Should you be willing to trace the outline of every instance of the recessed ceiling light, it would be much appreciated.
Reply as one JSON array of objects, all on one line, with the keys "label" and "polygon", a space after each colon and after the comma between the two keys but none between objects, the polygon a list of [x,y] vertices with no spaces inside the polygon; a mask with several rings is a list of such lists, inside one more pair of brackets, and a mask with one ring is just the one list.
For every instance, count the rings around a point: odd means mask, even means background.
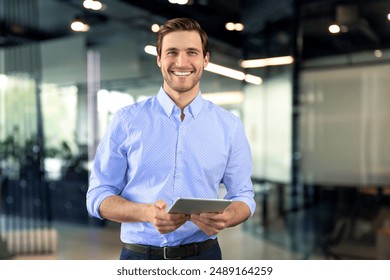
[{"label": "recessed ceiling light", "polygon": [[174,4],[183,5],[187,5],[189,2],[189,0],[168,0],[169,3]]},{"label": "recessed ceiling light", "polygon": [[225,28],[230,31],[233,31],[235,28],[235,24],[233,22],[229,22],[225,24]]},{"label": "recessed ceiling light", "polygon": [[90,26],[82,19],[80,17],[76,16],[72,22],[70,27],[71,27],[72,30],[76,32],[86,32],[90,30]]},{"label": "recessed ceiling light", "polygon": [[241,23],[228,22],[225,24],[225,28],[230,31],[243,31],[244,29],[244,25]]},{"label": "recessed ceiling light", "polygon": [[235,30],[238,31],[243,31],[244,29],[244,25],[241,23],[236,23],[235,26]]},{"label": "recessed ceiling light", "polygon": [[333,25],[330,25],[328,29],[330,33],[335,34],[339,33],[341,30],[340,26],[336,24],[331,24]]},{"label": "recessed ceiling light", "polygon": [[154,24],[151,26],[151,30],[155,33],[156,33],[160,30],[160,26],[158,24]]},{"label": "recessed ceiling light", "polygon": [[84,0],[83,5],[86,9],[98,10],[102,10],[103,9],[103,5],[100,1],[94,0]]}]

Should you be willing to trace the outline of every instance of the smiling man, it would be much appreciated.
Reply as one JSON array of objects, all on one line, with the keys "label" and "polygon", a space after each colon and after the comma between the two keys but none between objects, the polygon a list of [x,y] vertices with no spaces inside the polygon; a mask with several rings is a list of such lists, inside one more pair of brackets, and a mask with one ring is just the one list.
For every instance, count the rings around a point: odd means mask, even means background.
[{"label": "smiling man", "polygon": [[157,62],[161,70],[164,80],[163,88],[181,110],[190,103],[197,95],[199,91],[199,83],[204,69],[207,65],[209,60],[209,52],[207,52],[207,46],[203,49],[201,36],[195,31],[184,31],[168,32],[165,34],[161,34],[157,49],[158,53]]},{"label": "smiling man", "polygon": [[[166,22],[158,32],[157,43],[157,63],[160,68],[164,82],[157,95],[146,100],[120,109],[114,116],[102,139],[96,152],[87,195],[87,208],[90,214],[101,219],[107,219],[122,223],[120,237],[123,244],[120,259],[221,259],[222,255],[218,242],[217,235],[221,230],[240,224],[253,214],[256,207],[251,179],[252,167],[251,153],[242,124],[236,116],[210,102],[203,99],[200,90],[200,80],[210,57],[207,35],[195,20],[186,18],[176,18]],[[227,188],[225,198],[234,201],[222,213],[202,213],[198,215],[168,214],[166,210],[178,197],[209,198],[217,198],[221,183]]]}]

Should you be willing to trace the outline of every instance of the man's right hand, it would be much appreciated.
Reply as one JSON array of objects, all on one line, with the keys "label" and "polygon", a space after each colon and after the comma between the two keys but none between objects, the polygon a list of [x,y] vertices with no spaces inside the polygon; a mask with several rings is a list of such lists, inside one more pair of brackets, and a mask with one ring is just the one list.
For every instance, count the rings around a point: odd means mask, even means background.
[{"label": "man's right hand", "polygon": [[180,214],[168,214],[166,211],[167,204],[162,200],[160,200],[150,207],[150,216],[149,221],[152,223],[159,233],[165,234],[174,231],[190,219],[190,215]]}]

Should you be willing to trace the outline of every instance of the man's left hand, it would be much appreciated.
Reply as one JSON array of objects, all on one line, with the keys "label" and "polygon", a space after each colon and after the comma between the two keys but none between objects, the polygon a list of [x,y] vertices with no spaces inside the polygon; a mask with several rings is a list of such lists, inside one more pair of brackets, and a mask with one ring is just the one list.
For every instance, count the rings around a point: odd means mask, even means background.
[{"label": "man's left hand", "polygon": [[227,215],[224,211],[223,213],[202,213],[197,215],[195,214],[191,215],[191,221],[195,224],[204,232],[208,235],[210,236],[218,233],[222,230],[227,227],[227,222],[228,220]]},{"label": "man's left hand", "polygon": [[237,225],[245,221],[250,215],[250,209],[244,202],[236,201],[230,205],[221,213],[202,213],[197,215],[193,214],[190,218],[195,225],[196,225],[204,232],[209,236],[217,234],[222,230],[228,227],[232,227]]}]

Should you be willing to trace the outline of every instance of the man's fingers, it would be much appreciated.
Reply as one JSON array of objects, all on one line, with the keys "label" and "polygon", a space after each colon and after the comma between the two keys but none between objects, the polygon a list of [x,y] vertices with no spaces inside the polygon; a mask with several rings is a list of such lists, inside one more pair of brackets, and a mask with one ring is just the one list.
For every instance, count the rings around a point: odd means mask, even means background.
[{"label": "man's fingers", "polygon": [[163,200],[159,200],[155,202],[154,206],[158,209],[155,213],[154,219],[153,223],[158,232],[163,233],[163,234],[171,232],[175,230],[185,223],[185,222],[189,220],[189,216],[188,215],[180,214],[169,214],[165,212],[167,205]]},{"label": "man's fingers", "polygon": [[155,206],[161,209],[162,210],[166,208],[167,206],[167,204],[162,200],[158,200],[155,204]]},{"label": "man's fingers", "polygon": [[210,236],[218,233],[223,229],[226,227],[226,223],[224,219],[223,220],[223,216],[215,213],[203,213],[199,215],[191,215],[191,220],[204,232]]},{"label": "man's fingers", "polygon": [[182,218],[184,219],[176,220],[160,220],[156,221],[155,226],[157,230],[161,233],[167,233],[171,232],[175,230],[184,224],[187,220],[186,218]]}]

